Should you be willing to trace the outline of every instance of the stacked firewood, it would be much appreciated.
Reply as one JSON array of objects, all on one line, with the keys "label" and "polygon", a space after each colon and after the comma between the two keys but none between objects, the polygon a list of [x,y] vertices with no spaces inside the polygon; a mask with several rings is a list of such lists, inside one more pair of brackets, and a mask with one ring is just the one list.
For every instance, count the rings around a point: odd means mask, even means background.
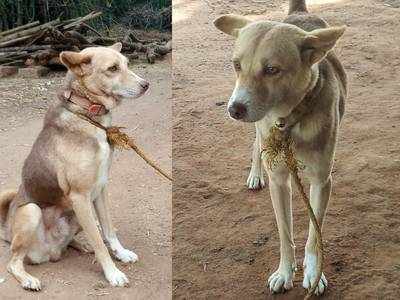
[{"label": "stacked firewood", "polygon": [[155,59],[166,54],[171,51],[171,42],[159,41],[144,41],[137,38],[133,31],[128,31],[121,39],[106,37],[85,22],[100,16],[102,12],[91,12],[87,16],[62,21],[58,18],[42,25],[37,21],[14,28],[6,31],[0,32],[0,65],[29,66],[33,66],[37,65],[49,67],[60,67],[62,65],[59,59],[59,53],[65,50],[74,51],[78,51],[87,47],[98,46],[107,46],[120,41],[123,45],[122,52],[131,58],[145,57],[150,63],[154,63]]}]

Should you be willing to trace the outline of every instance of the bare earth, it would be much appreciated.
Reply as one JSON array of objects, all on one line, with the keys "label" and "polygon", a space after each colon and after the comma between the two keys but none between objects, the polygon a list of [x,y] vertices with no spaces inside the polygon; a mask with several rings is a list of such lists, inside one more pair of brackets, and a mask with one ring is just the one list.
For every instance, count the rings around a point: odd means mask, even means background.
[{"label": "bare earth", "polygon": [[[294,199],[294,220],[298,267],[293,290],[282,295],[272,296],[265,288],[266,280],[279,264],[279,243],[275,219],[268,191],[251,192],[246,189],[245,183],[250,167],[250,151],[254,136],[254,125],[233,121],[226,116],[226,103],[233,89],[234,76],[230,60],[234,40],[213,28],[212,19],[223,13],[237,13],[249,15],[254,19],[265,18],[281,21],[286,14],[288,1],[239,1],[220,0],[201,1],[175,0],[174,5],[174,29],[173,139],[174,171],[173,204],[173,293],[176,299],[302,299],[305,293],[302,287],[302,263],[307,232],[308,217],[297,193]],[[400,299],[400,208],[399,204],[400,194],[400,122],[400,1],[344,0],[309,0],[309,9],[325,18],[332,25],[346,24],[348,28],[336,49],[349,75],[350,87],[346,114],[342,125],[336,157],[333,192],[324,228],[325,262],[324,270],[330,285],[324,299]]]},{"label": "bare earth", "polygon": [[[5,282],[0,284],[0,299],[161,299],[171,299],[171,184],[158,175],[133,152],[115,152],[109,187],[109,195],[112,206],[112,216],[121,241],[126,248],[134,250],[139,255],[139,262],[125,265],[119,262],[117,264],[130,280],[131,286],[127,288],[113,288],[106,282],[99,264],[94,261],[94,254],[83,254],[69,248],[60,262],[28,267],[28,271],[42,280],[42,291],[38,293],[24,291],[5,269],[10,255],[9,246],[6,242],[0,241],[0,277],[5,278]],[[43,115],[49,102],[54,101],[56,92],[62,81],[63,73],[48,78],[28,80],[18,79],[4,79],[0,81],[0,190],[17,187],[23,162],[41,127]],[[135,72],[150,81],[151,87],[150,94],[129,103],[122,104],[114,113],[114,124],[127,127],[126,131],[144,148],[145,152],[170,173],[171,169],[171,64],[165,61],[150,65],[138,65],[131,67]]]}]

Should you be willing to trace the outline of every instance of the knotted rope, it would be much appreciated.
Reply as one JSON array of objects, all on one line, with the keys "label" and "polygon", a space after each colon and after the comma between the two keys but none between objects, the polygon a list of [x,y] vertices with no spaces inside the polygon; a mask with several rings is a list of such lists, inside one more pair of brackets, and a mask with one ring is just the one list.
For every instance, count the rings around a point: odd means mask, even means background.
[{"label": "knotted rope", "polygon": [[282,124],[278,124],[270,129],[270,133],[265,142],[265,145],[261,151],[261,157],[265,162],[268,168],[272,170],[282,163],[284,163],[290,172],[308,212],[311,221],[316,232],[317,244],[317,275],[316,280],[310,288],[305,298],[305,299],[309,299],[313,294],[318,285],[322,275],[323,259],[323,246],[321,229],[311,206],[300,177],[299,176],[299,170],[304,169],[304,166],[296,159],[293,145],[293,141],[288,130],[282,130]]},{"label": "knotted rope", "polygon": [[114,146],[120,149],[131,149],[135,151],[143,160],[163,176],[172,182],[172,177],[165,172],[150,159],[144,153],[127,134],[121,131],[122,127],[113,126],[109,127],[106,127],[99,123],[93,120],[85,115],[78,113],[77,115],[88,122],[97,127],[104,130],[106,133],[109,144]]}]

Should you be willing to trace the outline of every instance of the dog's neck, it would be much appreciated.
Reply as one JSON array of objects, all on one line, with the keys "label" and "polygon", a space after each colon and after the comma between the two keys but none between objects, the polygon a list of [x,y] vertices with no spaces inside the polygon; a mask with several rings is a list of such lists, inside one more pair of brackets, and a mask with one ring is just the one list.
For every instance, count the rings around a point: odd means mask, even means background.
[{"label": "dog's neck", "polygon": [[69,71],[66,77],[66,82],[62,90],[59,91],[58,96],[62,104],[66,109],[75,114],[87,117],[97,122],[101,122],[104,116],[110,115],[110,111],[99,101],[99,97],[110,97],[105,95],[98,95],[91,92],[85,85],[82,79],[77,77]]},{"label": "dog's neck", "polygon": [[277,118],[275,125],[283,130],[289,130],[292,128],[304,118],[304,116],[311,112],[316,103],[317,97],[321,90],[323,85],[323,79],[321,76],[318,63],[312,67],[312,73],[310,83],[302,99],[299,104],[295,107],[287,117],[283,118]]}]

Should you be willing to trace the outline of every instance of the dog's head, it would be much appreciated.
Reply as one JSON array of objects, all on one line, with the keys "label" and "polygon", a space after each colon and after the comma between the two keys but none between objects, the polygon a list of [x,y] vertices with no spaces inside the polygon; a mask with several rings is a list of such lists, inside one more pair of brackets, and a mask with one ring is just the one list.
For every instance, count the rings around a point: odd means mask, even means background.
[{"label": "dog's head", "polygon": [[106,103],[101,103],[108,109],[114,108],[123,98],[137,98],[141,96],[148,90],[149,86],[148,82],[129,70],[128,65],[128,59],[120,53],[122,47],[122,43],[117,43],[109,47],[90,47],[85,49],[80,52],[75,52],[65,51],[60,54],[60,60],[68,69],[72,73],[74,78],[81,78],[87,89],[92,93],[99,96]]},{"label": "dog's head", "polygon": [[344,31],[346,27],[333,27],[307,32],[294,25],[269,21],[263,21],[253,22],[243,17],[234,15],[225,15],[215,19],[214,24],[219,30],[236,38],[233,60],[233,64],[236,74],[236,85],[228,104],[228,112],[232,118],[246,122],[255,122],[264,118],[267,114],[279,117],[286,117],[298,105],[309,89],[317,63],[322,60],[333,47]]}]

